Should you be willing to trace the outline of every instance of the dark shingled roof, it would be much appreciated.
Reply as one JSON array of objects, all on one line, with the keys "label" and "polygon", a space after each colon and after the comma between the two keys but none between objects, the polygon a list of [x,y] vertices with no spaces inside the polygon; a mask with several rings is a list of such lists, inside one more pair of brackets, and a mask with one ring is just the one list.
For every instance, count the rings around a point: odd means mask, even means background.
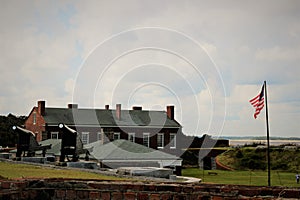
[{"label": "dark shingled roof", "polygon": [[121,110],[121,118],[119,121],[116,117],[116,110],[96,109],[81,109],[59,108],[46,108],[44,117],[45,121],[48,125],[58,125],[59,123],[63,123],[67,125],[85,125],[90,126],[113,127],[117,126],[120,127],[133,127],[137,126],[150,127],[159,127],[178,128],[181,126],[176,120],[172,120],[168,118],[166,112],[162,111],[133,110]]}]

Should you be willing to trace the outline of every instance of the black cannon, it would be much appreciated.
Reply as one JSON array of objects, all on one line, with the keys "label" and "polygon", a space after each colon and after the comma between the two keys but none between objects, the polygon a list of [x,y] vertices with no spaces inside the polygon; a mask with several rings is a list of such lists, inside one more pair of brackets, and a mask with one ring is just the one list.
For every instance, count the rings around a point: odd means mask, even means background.
[{"label": "black cannon", "polygon": [[[68,161],[72,161],[74,162],[78,161],[80,153],[81,154],[86,154],[85,159],[88,160],[89,151],[83,148],[83,144],[77,132],[66,125],[61,123],[58,125],[61,131],[62,138],[61,147],[61,151],[60,162],[64,162],[66,157]],[[72,156],[72,159],[69,158],[69,156]]]},{"label": "black cannon", "polygon": [[[43,146],[37,143],[34,133],[26,129],[22,128],[18,126],[13,126],[13,130],[17,132],[18,134],[18,140],[16,157],[21,157],[23,151],[23,156],[30,157],[35,156],[35,152],[38,151],[42,151],[43,153],[43,157],[45,157],[46,151],[47,149],[51,149],[51,144],[49,145],[45,145]],[[27,152],[27,154],[24,153]]]}]

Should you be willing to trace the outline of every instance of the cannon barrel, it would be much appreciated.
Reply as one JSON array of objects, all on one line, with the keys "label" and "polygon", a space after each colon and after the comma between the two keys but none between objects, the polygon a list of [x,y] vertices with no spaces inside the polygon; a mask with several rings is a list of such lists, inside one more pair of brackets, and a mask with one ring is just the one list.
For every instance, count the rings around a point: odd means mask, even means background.
[{"label": "cannon barrel", "polygon": [[51,145],[47,145],[43,146],[39,145],[37,141],[36,140],[35,134],[29,130],[22,128],[18,126],[13,126],[12,129],[18,133],[18,137],[17,152],[16,157],[21,157],[22,152],[27,152],[27,156],[33,156],[35,155],[35,151],[39,151],[41,150],[43,151],[43,155],[44,157],[47,149],[51,149]]},{"label": "cannon barrel", "polygon": [[61,123],[57,125],[60,128],[62,135],[61,149],[61,153],[60,162],[64,162],[66,156],[71,155],[72,155],[72,161],[78,161],[79,155],[84,153],[87,155],[90,153],[85,149],[83,148],[83,144],[77,132],[77,131],[62,123]]},{"label": "cannon barrel", "polygon": [[14,126],[11,128],[19,134],[33,135],[31,136],[35,137],[34,133],[26,129],[22,128],[18,126]]}]

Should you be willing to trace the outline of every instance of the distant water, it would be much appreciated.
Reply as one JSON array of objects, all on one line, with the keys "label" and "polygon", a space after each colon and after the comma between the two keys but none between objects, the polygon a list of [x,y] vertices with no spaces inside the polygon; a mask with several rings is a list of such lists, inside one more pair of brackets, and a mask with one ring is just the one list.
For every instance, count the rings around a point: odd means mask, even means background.
[{"label": "distant water", "polygon": [[[246,144],[260,143],[267,144],[267,140],[241,140],[243,139],[239,140],[231,139],[229,141],[230,146],[235,146],[240,145],[242,146]],[[270,140],[270,145],[273,146],[278,146],[284,144],[295,144],[299,146],[300,146],[300,140]]]}]

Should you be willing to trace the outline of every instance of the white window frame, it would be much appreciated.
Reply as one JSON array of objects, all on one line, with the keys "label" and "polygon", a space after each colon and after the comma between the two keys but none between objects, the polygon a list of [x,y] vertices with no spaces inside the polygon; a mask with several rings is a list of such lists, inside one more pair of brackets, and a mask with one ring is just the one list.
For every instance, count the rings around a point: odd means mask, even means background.
[{"label": "white window frame", "polygon": [[[128,139],[129,141],[134,143],[135,141],[135,133],[133,132],[129,133],[128,134]],[[132,136],[132,141],[131,139]]]},{"label": "white window frame", "polygon": [[[84,145],[87,144],[89,144],[89,132],[82,132],[81,135],[81,140]],[[84,139],[84,136],[86,136],[86,139]]]},{"label": "white window frame", "polygon": [[102,132],[97,132],[97,141],[102,140]]},{"label": "white window frame", "polygon": [[[51,139],[58,139],[58,136],[59,132],[51,132]],[[53,136],[56,135],[56,137]]]},{"label": "white window frame", "polygon": [[157,136],[157,148],[162,149],[164,148],[164,134],[162,133],[158,133]]},{"label": "white window frame", "polygon": [[[114,132],[113,136],[113,140],[119,140],[120,138],[120,132]],[[116,136],[117,136],[117,137],[116,138]]]},{"label": "white window frame", "polygon": [[[176,133],[170,133],[170,149],[176,149]],[[172,138],[173,135],[173,140]]]},{"label": "white window frame", "polygon": [[[150,147],[150,133],[143,133],[143,145],[147,147]],[[147,143],[145,143],[145,138],[147,138]]]}]

